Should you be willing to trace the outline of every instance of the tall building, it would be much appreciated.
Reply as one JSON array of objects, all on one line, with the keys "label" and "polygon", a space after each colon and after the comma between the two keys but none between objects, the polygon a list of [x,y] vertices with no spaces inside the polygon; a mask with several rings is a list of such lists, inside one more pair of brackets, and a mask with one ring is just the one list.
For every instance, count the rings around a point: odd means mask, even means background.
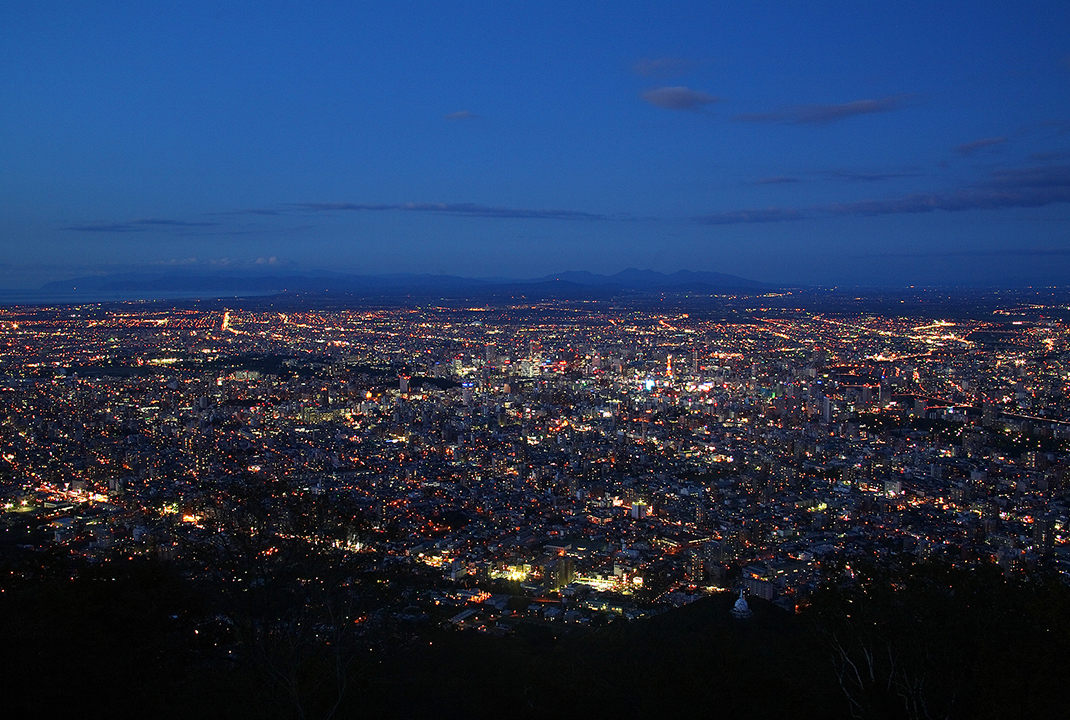
[{"label": "tall building", "polygon": [[694,585],[700,584],[704,578],[704,567],[702,554],[695,550],[693,550],[688,553],[685,570],[685,576],[688,582]]},{"label": "tall building", "polygon": [[1034,519],[1033,528],[1033,538],[1035,550],[1041,552],[1045,552],[1051,549],[1054,543],[1055,527],[1054,519],[1050,516],[1046,516]]}]

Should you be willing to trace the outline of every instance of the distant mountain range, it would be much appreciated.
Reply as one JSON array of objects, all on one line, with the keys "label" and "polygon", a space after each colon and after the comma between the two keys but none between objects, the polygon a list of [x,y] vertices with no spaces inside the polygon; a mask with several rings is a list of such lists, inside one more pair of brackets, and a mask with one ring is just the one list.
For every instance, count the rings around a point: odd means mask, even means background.
[{"label": "distant mountain range", "polygon": [[573,271],[547,276],[535,282],[560,281],[586,286],[617,286],[627,290],[638,291],[686,291],[692,289],[740,289],[763,290],[774,289],[773,285],[763,283],[727,274],[712,272],[697,272],[682,270],[672,274],[665,274],[650,270],[641,270],[630,268],[610,276],[594,274],[586,271]]},{"label": "distant mountain range", "polygon": [[772,285],[722,273],[682,271],[670,274],[647,270],[628,269],[613,275],[600,275],[584,271],[573,271],[527,280],[503,278],[469,278],[446,275],[415,274],[353,275],[334,273],[317,273],[278,275],[173,273],[169,274],[146,274],[130,273],[92,276],[47,283],[40,288],[39,293],[50,295],[102,296],[112,294],[129,298],[143,294],[147,297],[266,295],[304,293],[338,293],[364,297],[405,295],[451,297],[509,296],[519,294],[529,297],[610,297],[621,294],[661,292],[685,292],[710,293],[728,290],[759,291],[775,289]]}]

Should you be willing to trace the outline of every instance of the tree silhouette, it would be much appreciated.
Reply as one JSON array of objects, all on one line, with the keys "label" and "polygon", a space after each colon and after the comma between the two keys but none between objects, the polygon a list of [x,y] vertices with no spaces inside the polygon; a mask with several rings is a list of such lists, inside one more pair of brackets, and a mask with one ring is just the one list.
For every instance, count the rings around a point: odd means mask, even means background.
[{"label": "tree silhouette", "polygon": [[855,563],[844,565],[838,579],[817,591],[811,598],[810,609],[852,716],[863,718],[903,717],[928,719],[962,717],[1002,717],[1019,714],[1027,704],[1035,717],[1047,717],[1066,705],[1067,693],[1054,679],[1068,677],[1068,665],[1058,643],[1069,639],[1064,615],[1070,595],[1062,583],[1005,576],[997,566],[956,567],[939,560],[918,561],[905,557],[879,564]]}]

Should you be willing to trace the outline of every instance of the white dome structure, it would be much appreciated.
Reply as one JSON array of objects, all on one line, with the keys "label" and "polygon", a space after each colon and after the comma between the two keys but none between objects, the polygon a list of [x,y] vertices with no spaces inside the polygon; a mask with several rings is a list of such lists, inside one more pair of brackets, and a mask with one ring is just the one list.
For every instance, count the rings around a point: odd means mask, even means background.
[{"label": "white dome structure", "polygon": [[743,619],[751,617],[753,613],[744,597],[744,591],[741,589],[739,597],[736,601],[731,611],[732,615],[737,618]]}]

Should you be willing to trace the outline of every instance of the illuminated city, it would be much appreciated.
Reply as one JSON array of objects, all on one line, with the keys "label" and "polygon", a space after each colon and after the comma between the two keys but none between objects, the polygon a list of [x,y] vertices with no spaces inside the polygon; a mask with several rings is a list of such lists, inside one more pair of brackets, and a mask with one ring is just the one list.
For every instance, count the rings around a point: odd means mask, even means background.
[{"label": "illuminated city", "polygon": [[[329,595],[361,592],[361,616],[417,638],[432,628],[505,637],[530,627],[582,634],[610,622],[651,618],[706,597],[746,597],[792,615],[804,614],[811,594],[854,562],[940,561],[953,568],[997,567],[1006,577],[1040,571],[1070,578],[1070,408],[1066,298],[1047,291],[988,297],[967,314],[933,301],[910,316],[842,306],[814,312],[791,292],[692,298],[633,298],[610,302],[553,300],[475,305],[457,302],[343,309],[272,309],[272,301],[10,307],[0,311],[4,535],[25,554],[44,553],[69,567],[106,567],[151,560],[180,568],[189,582],[243,592],[288,582]],[[224,613],[195,619],[226,653],[242,652],[236,620]],[[344,568],[344,577],[292,576],[294,557],[311,568]]]}]

